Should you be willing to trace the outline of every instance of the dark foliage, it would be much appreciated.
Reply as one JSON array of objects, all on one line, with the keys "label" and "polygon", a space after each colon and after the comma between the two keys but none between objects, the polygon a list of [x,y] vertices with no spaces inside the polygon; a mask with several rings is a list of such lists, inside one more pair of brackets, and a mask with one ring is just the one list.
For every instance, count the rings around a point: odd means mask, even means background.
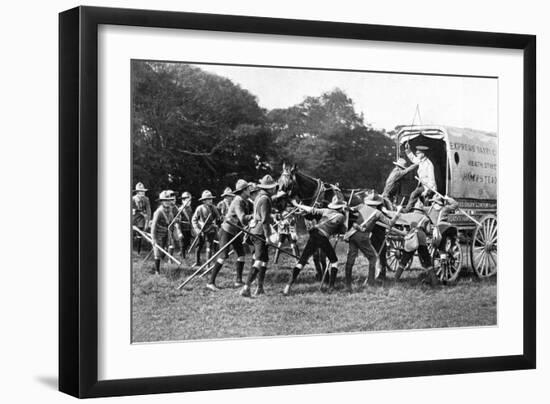
[{"label": "dark foliage", "polygon": [[286,109],[264,110],[259,107],[256,97],[229,80],[186,64],[133,61],[132,88],[133,182],[143,181],[150,190],[153,198],[163,189],[172,189],[178,192],[188,190],[196,197],[206,188],[218,195],[225,186],[233,186],[237,179],[257,180],[267,172],[277,176],[283,161],[298,163],[300,169],[324,180],[346,187],[381,188],[386,174],[390,170],[394,152],[394,143],[386,134],[372,129],[364,123],[364,117],[356,113],[351,99],[339,88],[318,97],[308,97],[301,103]]}]

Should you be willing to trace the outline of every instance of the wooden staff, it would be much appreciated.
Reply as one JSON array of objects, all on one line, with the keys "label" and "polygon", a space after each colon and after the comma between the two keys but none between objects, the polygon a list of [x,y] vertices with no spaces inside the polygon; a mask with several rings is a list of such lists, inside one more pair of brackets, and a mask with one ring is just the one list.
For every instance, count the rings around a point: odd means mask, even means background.
[{"label": "wooden staff", "polygon": [[157,248],[162,252],[169,258],[177,264],[181,266],[181,262],[179,261],[171,255],[165,250],[161,247],[157,245],[156,244],[151,237],[145,233],[135,226],[132,228],[136,231],[146,239],[153,247],[154,248],[152,249]]},{"label": "wooden staff", "polygon": [[169,229],[175,222],[181,214],[186,207],[187,207],[190,202],[191,201],[187,201],[185,204],[181,204],[183,205],[179,208],[177,213],[173,219],[168,226]]},{"label": "wooden staff", "polygon": [[153,252],[153,250],[152,248],[141,262],[140,265],[142,265],[149,259]]},{"label": "wooden staff", "polygon": [[[190,276],[182,283],[177,287],[178,290],[182,288],[193,279],[197,276],[200,271],[207,266],[222,252],[230,246],[232,242],[238,238],[243,232],[242,229],[237,235],[232,238],[228,243],[221,248],[214,254]],[[213,268],[213,266],[209,268],[206,270],[209,271]]]},{"label": "wooden staff", "polygon": [[[205,271],[199,275],[198,276],[199,280],[200,279],[210,271],[213,267],[213,265],[211,266]],[[232,255],[232,254],[236,251],[232,250],[228,253],[228,257]]]},{"label": "wooden staff", "polygon": [[193,241],[189,248],[187,252],[187,254],[189,254],[195,246],[207,225],[208,221],[212,215],[212,213],[210,213],[204,223],[201,229]]}]

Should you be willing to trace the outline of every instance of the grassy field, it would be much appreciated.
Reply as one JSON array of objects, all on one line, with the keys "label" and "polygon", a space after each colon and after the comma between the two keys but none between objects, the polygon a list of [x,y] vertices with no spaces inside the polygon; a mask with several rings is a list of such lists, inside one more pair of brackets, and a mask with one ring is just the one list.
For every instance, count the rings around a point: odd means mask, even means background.
[{"label": "grassy field", "polygon": [[[340,333],[365,331],[496,325],[497,316],[497,279],[479,280],[465,268],[455,285],[431,288],[416,280],[421,271],[415,259],[410,271],[406,271],[400,283],[394,283],[391,272],[383,285],[365,288],[361,286],[366,275],[367,261],[362,257],[358,258],[354,270],[354,293],[345,293],[343,286],[343,266],[339,272],[336,290],[331,293],[321,292],[311,264],[302,271],[291,296],[285,297],[280,294],[295,261],[281,255],[278,265],[270,265],[266,277],[266,295],[243,299],[233,285],[235,273],[233,259],[228,259],[218,277],[217,284],[222,290],[213,292],[205,288],[207,277],[193,280],[182,290],[175,289],[192,271],[190,258],[178,270],[174,264],[162,263],[160,276],[147,273],[152,265],[152,260],[142,264],[145,252],[140,257],[133,255],[132,298],[132,342],[141,342],[307,334]],[[337,247],[339,259],[344,261],[347,244],[340,242]],[[250,267],[250,256],[246,257],[245,278]]]}]

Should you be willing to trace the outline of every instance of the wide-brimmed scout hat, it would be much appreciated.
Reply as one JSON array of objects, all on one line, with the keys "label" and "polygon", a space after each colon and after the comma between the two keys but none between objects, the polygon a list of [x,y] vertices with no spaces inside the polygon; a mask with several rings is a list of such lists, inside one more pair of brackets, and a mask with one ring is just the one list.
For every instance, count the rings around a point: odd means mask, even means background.
[{"label": "wide-brimmed scout hat", "polygon": [[430,200],[431,203],[435,203],[440,205],[444,205],[445,204],[445,200],[441,196],[436,194]]},{"label": "wide-brimmed scout hat", "polygon": [[425,152],[425,151],[429,150],[429,147],[424,145],[419,145],[415,147],[416,151],[421,151]]},{"label": "wide-brimmed scout hat", "polygon": [[250,186],[250,184],[246,181],[242,179],[239,179],[236,183],[234,193],[238,193],[244,190]]},{"label": "wide-brimmed scout hat", "polygon": [[138,182],[135,187],[135,192],[141,191],[145,192],[148,191],[143,184],[144,183]]},{"label": "wide-brimmed scout hat", "polygon": [[173,193],[173,191],[167,190],[163,190],[159,195],[158,201],[171,201],[175,200],[175,196]]},{"label": "wide-brimmed scout hat", "polygon": [[383,203],[383,198],[377,193],[371,193],[364,199],[364,203],[368,205],[375,206],[379,205]]},{"label": "wide-brimmed scout hat", "polygon": [[257,186],[262,189],[271,189],[276,187],[278,185],[277,184],[269,174],[266,174],[259,182],[259,184]]},{"label": "wide-brimmed scout hat", "polygon": [[230,187],[226,187],[224,191],[221,195],[221,197],[230,196],[234,196]]},{"label": "wide-brimmed scout hat", "polygon": [[211,199],[213,200],[215,198],[209,190],[204,190],[202,193],[201,198],[199,198],[199,202],[200,201]]},{"label": "wide-brimmed scout hat", "polygon": [[182,201],[184,199],[191,199],[192,197],[192,196],[189,192],[185,191],[183,193],[182,191],[181,197]]},{"label": "wide-brimmed scout hat", "polygon": [[403,169],[405,169],[407,165],[407,163],[405,159],[403,158],[399,158],[397,161],[393,162],[394,165]]},{"label": "wide-brimmed scout hat", "polygon": [[328,206],[329,209],[339,209],[343,208],[347,206],[346,202],[341,199],[338,195],[334,195],[331,202]]}]

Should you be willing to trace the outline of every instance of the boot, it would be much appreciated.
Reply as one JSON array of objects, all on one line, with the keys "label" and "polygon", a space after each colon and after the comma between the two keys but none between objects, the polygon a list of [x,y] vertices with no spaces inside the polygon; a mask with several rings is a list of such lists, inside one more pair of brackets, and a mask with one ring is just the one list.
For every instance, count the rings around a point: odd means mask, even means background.
[{"label": "boot", "polygon": [[352,293],[352,266],[350,265],[346,265],[345,270],[345,286],[346,290],[348,293]]},{"label": "boot", "polygon": [[[275,264],[277,263],[279,258],[280,252],[280,250],[278,249],[276,249],[273,262]],[[278,248],[281,248],[282,244],[280,241],[278,244]]]},{"label": "boot", "polygon": [[385,281],[387,278],[386,273],[387,275],[387,267],[386,265],[381,263],[381,268],[378,277],[376,278],[382,281]]},{"label": "boot", "polygon": [[207,283],[207,288],[211,290],[219,290],[219,289],[215,284],[216,278],[218,274],[221,269],[223,264],[220,264],[222,263],[216,261],[212,269],[210,276],[210,280],[208,284]]},{"label": "boot", "polygon": [[195,262],[193,266],[200,267],[201,263],[200,253],[200,249],[197,248],[195,251]]},{"label": "boot", "polygon": [[156,274],[156,275],[160,274],[160,259],[155,259],[154,262],[154,266],[151,268],[150,273],[151,274]]},{"label": "boot", "polygon": [[240,295],[243,297],[251,297],[250,288],[250,286],[248,285],[244,285],[242,291],[241,289]]},{"label": "boot", "polygon": [[439,280],[435,272],[435,270],[432,266],[428,271],[427,273],[429,282],[432,287],[434,287],[438,285],[439,284]]},{"label": "boot", "polygon": [[139,238],[137,240],[137,251],[138,255],[140,255],[142,246],[142,240],[143,239]]},{"label": "boot", "polygon": [[261,295],[265,293],[263,285],[264,285],[265,276],[267,267],[261,267],[258,274],[258,285],[256,289],[255,294],[256,296]]},{"label": "boot", "polygon": [[334,267],[331,267],[330,270],[330,276],[329,285],[329,289],[334,289],[337,276],[338,268]]},{"label": "boot", "polygon": [[183,245],[183,241],[180,241],[180,250],[181,258],[184,259],[185,259],[185,246]]},{"label": "boot", "polygon": [[291,275],[290,276],[288,283],[285,286],[283,290],[283,294],[284,296],[288,296],[290,293],[291,288],[297,277],[300,271],[300,268],[294,267]]},{"label": "boot", "polygon": [[249,286],[253,283],[256,278],[258,274],[259,270],[258,268],[253,266],[250,271],[249,274],[246,284]]},{"label": "boot", "polygon": [[395,281],[399,281],[403,272],[404,269],[405,268],[400,265],[397,270],[395,274]]},{"label": "boot", "polygon": [[366,282],[368,286],[374,286],[375,284],[375,265],[371,264],[369,264],[367,280],[367,282]]},{"label": "boot", "polygon": [[241,287],[243,286],[243,282],[242,277],[244,266],[244,262],[240,261],[237,261],[236,266],[236,278],[234,286],[237,287]]},{"label": "boot", "polygon": [[316,276],[315,277],[316,281],[321,281],[323,274],[323,272],[320,263],[318,259],[314,257],[314,264],[316,272]]}]

